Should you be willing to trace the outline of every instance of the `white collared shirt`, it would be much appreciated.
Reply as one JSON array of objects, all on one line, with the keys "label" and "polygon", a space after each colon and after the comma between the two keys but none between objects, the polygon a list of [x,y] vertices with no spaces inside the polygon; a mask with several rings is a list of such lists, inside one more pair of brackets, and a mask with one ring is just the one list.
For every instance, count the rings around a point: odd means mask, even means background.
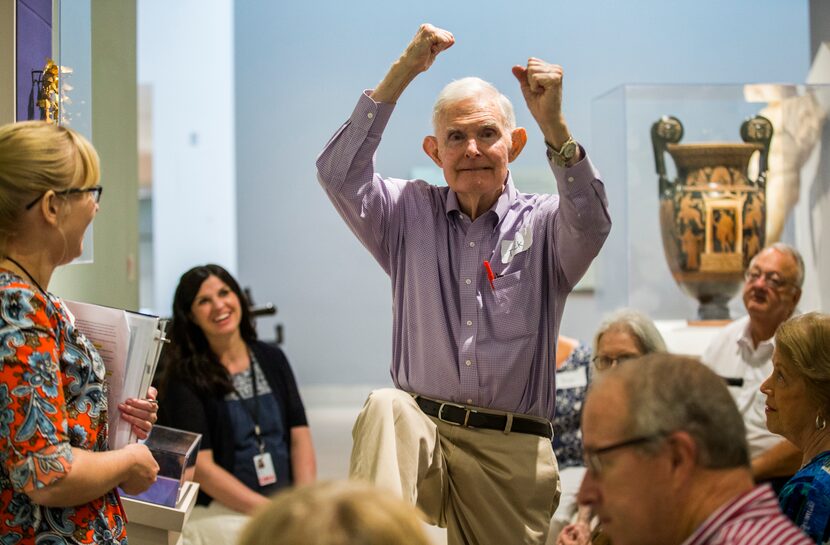
[{"label": "white collared shirt", "polygon": [[760,386],[772,372],[773,366],[771,360],[774,348],[774,337],[761,342],[755,348],[749,331],[749,316],[734,321],[723,329],[713,340],[702,356],[702,361],[721,377],[743,379],[743,386],[729,386],[730,391],[744,420],[746,427],[751,459],[783,440],[781,436],[770,432],[766,425],[765,407],[766,397],[760,390]]}]

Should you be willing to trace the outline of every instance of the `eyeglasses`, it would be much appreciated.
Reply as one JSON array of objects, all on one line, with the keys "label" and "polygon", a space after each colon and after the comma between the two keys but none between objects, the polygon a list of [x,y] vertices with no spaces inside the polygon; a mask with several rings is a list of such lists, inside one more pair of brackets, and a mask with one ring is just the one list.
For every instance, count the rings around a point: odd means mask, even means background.
[{"label": "eyeglasses", "polygon": [[747,283],[755,283],[757,280],[762,278],[764,284],[774,289],[779,289],[791,284],[791,282],[786,280],[779,274],[775,272],[766,272],[756,268],[754,268],[746,271],[744,276]]},{"label": "eyeglasses", "polygon": [[599,371],[603,371],[627,361],[641,356],[633,354],[625,354],[613,358],[599,355],[593,357],[592,361],[595,367]]},{"label": "eyeglasses", "polygon": [[594,449],[585,448],[583,451],[583,458],[585,466],[594,476],[601,476],[603,467],[600,456],[616,450],[648,443],[665,437],[669,434],[666,432],[661,432],[651,435],[638,437],[626,440],[603,447]]},{"label": "eyeglasses", "polygon": [[[88,193],[92,193],[96,203],[99,203],[104,188],[100,185],[96,185],[88,188],[73,188],[55,192],[56,195],[66,195]],[[42,199],[45,194],[44,192],[31,202],[26,205],[25,209],[30,210],[38,202]]]}]

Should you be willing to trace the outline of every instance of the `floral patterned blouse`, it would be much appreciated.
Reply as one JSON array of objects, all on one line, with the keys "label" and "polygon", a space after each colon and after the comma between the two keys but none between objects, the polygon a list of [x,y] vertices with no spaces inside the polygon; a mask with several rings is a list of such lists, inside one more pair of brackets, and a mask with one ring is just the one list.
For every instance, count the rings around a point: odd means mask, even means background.
[{"label": "floral patterned blouse", "polygon": [[592,349],[580,341],[563,365],[557,370],[556,387],[556,412],[553,422],[553,447],[560,470],[561,469],[583,465],[583,457],[582,440],[580,426],[582,407],[587,389],[592,377],[593,366],[591,365]]},{"label": "floral patterned blouse", "polygon": [[96,543],[126,545],[126,520],[115,490],[86,504],[64,508],[51,508],[35,504],[25,492],[46,487],[65,476],[73,464],[72,447],[93,451],[107,450],[107,403],[104,364],[94,347],[74,326],[61,301],[53,296],[48,297],[20,277],[0,268],[0,545],[34,544],[51,545]]}]

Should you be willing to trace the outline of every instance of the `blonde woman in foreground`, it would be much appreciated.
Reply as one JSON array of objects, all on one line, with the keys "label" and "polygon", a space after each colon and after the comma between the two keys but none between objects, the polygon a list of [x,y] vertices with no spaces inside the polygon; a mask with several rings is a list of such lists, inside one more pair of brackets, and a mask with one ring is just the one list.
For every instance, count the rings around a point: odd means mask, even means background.
[{"label": "blonde woman in foreground", "polygon": [[417,508],[402,501],[387,491],[354,481],[328,481],[286,490],[276,495],[270,503],[259,510],[244,529],[238,545],[268,545],[272,544],[301,545],[431,545],[423,529],[423,523]]}]

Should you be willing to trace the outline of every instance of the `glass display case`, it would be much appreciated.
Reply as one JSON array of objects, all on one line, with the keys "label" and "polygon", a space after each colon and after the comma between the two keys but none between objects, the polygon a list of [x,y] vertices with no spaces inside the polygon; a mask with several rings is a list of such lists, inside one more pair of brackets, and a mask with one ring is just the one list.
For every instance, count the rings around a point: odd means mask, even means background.
[{"label": "glass display case", "polygon": [[192,481],[195,470],[195,463],[202,435],[157,425],[152,428],[151,435],[145,440],[145,444],[151,452],[159,466],[159,471],[156,482],[146,491],[138,495],[120,494],[147,502],[170,507],[177,506],[186,481]]},{"label": "glass display case", "polygon": [[[705,306],[683,292],[694,292],[685,284],[688,264],[698,272],[701,266],[718,269],[745,265],[758,248],[774,240],[792,241],[787,215],[798,198],[798,174],[804,161],[820,144],[822,127],[830,101],[830,85],[734,84],[726,85],[622,85],[596,98],[592,104],[592,158],[603,174],[614,226],[597,262],[597,296],[599,309],[605,313],[621,306],[635,307],[656,319],[697,319]],[[670,219],[672,204],[665,199],[667,192],[702,183],[700,204],[684,209],[696,218]],[[719,166],[718,149],[755,145],[747,166]],[[735,317],[744,313],[739,296],[740,270],[729,278],[728,317]],[[772,135],[765,152],[763,139],[758,137],[757,119],[770,120]],[[766,196],[766,209],[763,218],[742,203],[757,204],[752,195]],[[694,157],[675,162],[679,157],[669,148],[690,143]],[[719,178],[728,178],[735,187],[714,187]],[[742,227],[739,221],[755,213],[754,222]],[[700,172],[690,174],[688,162],[699,163]],[[686,227],[690,220],[695,229],[688,232],[673,226]],[[740,187],[753,194],[748,197],[734,188]],[[751,240],[752,226],[761,236]],[[680,213],[680,196],[675,203]],[[680,125],[670,126],[674,118]]]},{"label": "glass display case", "polygon": [[[14,121],[43,120],[71,127],[92,141],[92,66],[91,43],[91,0],[50,0],[44,1],[16,0],[4,9],[4,15],[13,15],[14,31],[14,94],[9,97],[13,101]],[[87,229],[82,253],[73,263],[87,263],[92,261],[94,253],[92,229]]]}]

